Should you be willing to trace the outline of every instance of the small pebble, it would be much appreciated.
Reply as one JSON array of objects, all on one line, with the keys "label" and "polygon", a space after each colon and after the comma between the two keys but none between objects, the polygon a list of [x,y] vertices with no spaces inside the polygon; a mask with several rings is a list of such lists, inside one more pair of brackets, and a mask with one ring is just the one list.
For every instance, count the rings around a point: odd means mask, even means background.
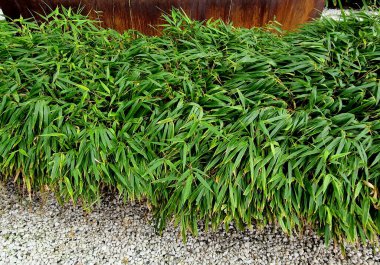
[{"label": "small pebble", "polygon": [[343,256],[339,247],[330,246],[326,249],[322,239],[309,230],[301,237],[289,237],[273,226],[268,226],[263,229],[252,229],[241,232],[231,227],[228,233],[223,228],[215,232],[206,232],[201,229],[198,238],[189,236],[185,245],[179,236],[179,229],[170,224],[161,236],[155,233],[151,214],[146,206],[132,203],[126,204],[119,200],[106,195],[100,204],[89,213],[84,212],[80,207],[71,205],[59,206],[51,194],[43,204],[37,200],[28,201],[25,197],[17,195],[17,190],[10,184],[0,184],[0,264],[13,264],[17,265],[30,264],[61,264],[65,265],[84,264],[120,265],[131,264],[219,264],[223,265],[232,264],[369,264],[380,264],[380,255],[378,247],[366,246],[346,246],[346,256]]}]

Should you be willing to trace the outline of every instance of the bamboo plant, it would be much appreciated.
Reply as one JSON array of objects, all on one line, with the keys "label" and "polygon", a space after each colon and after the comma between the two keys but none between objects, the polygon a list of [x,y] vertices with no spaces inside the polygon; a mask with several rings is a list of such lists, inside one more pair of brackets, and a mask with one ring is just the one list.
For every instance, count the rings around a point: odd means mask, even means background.
[{"label": "bamboo plant", "polygon": [[275,23],[265,28],[243,29],[218,21],[196,22],[177,10],[165,16],[165,29],[161,37],[147,37],[131,30],[122,34],[99,27],[98,22],[63,8],[46,16],[43,23],[22,19],[0,23],[0,179],[15,181],[31,194],[47,186],[63,202],[79,202],[86,206],[100,198],[105,189],[111,190],[128,200],[144,200],[154,211],[157,229],[162,230],[169,221],[180,225],[184,236],[189,231],[196,235],[200,219],[211,228],[232,224],[240,228],[255,225],[277,224],[287,233],[297,233],[309,226],[324,235],[326,241],[377,241],[380,229],[380,176],[380,84],[379,80],[380,54],[380,17],[362,12],[349,15],[341,22],[325,18],[306,25],[297,32],[285,33]]}]

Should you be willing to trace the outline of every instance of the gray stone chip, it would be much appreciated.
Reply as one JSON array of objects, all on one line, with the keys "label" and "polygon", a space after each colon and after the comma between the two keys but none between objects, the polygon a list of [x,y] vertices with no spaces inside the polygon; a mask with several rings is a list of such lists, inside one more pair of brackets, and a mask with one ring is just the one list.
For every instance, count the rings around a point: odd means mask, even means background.
[{"label": "gray stone chip", "polygon": [[80,207],[69,205],[60,207],[50,194],[43,200],[34,199],[30,202],[26,196],[17,195],[17,191],[10,185],[0,187],[0,264],[28,264],[32,265],[47,264],[83,265],[92,264],[183,264],[235,264],[366,264],[371,265],[380,264],[379,247],[347,246],[346,257],[342,256],[341,250],[332,245],[326,249],[323,240],[310,231],[301,236],[288,237],[277,228],[270,226],[260,229],[247,230],[243,232],[237,231],[232,227],[228,233],[222,229],[215,232],[200,232],[198,238],[189,237],[187,242],[183,243],[178,229],[169,224],[162,236],[156,234],[152,222],[152,217],[147,207],[141,204],[125,204],[120,200],[107,196],[103,200],[91,213],[84,212]]}]

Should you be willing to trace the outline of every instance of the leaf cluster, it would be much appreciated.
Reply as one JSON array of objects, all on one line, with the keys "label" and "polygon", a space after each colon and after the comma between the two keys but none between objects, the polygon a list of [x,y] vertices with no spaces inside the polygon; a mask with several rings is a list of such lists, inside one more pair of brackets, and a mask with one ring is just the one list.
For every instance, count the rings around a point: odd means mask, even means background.
[{"label": "leaf cluster", "polygon": [[380,182],[380,84],[379,77],[380,55],[380,16],[363,13],[350,14],[341,22],[326,18],[315,21],[292,33],[278,32],[277,24],[259,29],[235,28],[220,21],[196,22],[176,10],[166,16],[163,34],[158,37],[148,37],[132,31],[122,34],[99,27],[98,23],[67,9],[57,9],[45,17],[45,21],[39,24],[22,18],[11,22],[0,22],[0,179],[14,179],[30,192],[46,187],[54,191],[60,200],[89,203],[98,200],[105,189],[114,190],[129,200],[145,200],[154,208],[157,228],[162,230],[170,220],[180,225],[184,236],[189,230],[196,235],[200,219],[213,228],[233,222],[238,227],[276,223],[286,232],[299,231],[310,226],[324,235],[327,243],[330,239],[354,241],[378,240],[380,228],[380,197],[378,189]]}]

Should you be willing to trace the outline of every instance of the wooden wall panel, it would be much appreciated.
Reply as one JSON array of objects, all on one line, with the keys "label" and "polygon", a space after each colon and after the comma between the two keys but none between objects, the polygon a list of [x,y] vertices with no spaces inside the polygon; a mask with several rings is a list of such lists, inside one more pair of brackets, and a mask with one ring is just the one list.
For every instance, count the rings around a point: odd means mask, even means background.
[{"label": "wooden wall panel", "polygon": [[162,11],[169,12],[172,7],[182,8],[191,17],[198,20],[204,20],[210,18],[220,18],[227,22],[232,22],[236,26],[248,27],[264,25],[275,17],[278,21],[282,23],[285,29],[293,29],[298,25],[318,16],[319,11],[323,10],[324,4],[324,0],[0,0],[0,6],[3,10],[4,14],[13,18],[17,17],[21,14],[25,17],[30,17],[33,12],[42,12],[50,9],[48,7],[54,8],[60,4],[73,7],[84,6],[84,12],[94,14],[93,10],[102,11],[102,19],[104,26],[114,28],[120,32],[126,29],[133,28],[148,34],[157,34],[157,30],[149,26],[162,24],[161,16]]}]

